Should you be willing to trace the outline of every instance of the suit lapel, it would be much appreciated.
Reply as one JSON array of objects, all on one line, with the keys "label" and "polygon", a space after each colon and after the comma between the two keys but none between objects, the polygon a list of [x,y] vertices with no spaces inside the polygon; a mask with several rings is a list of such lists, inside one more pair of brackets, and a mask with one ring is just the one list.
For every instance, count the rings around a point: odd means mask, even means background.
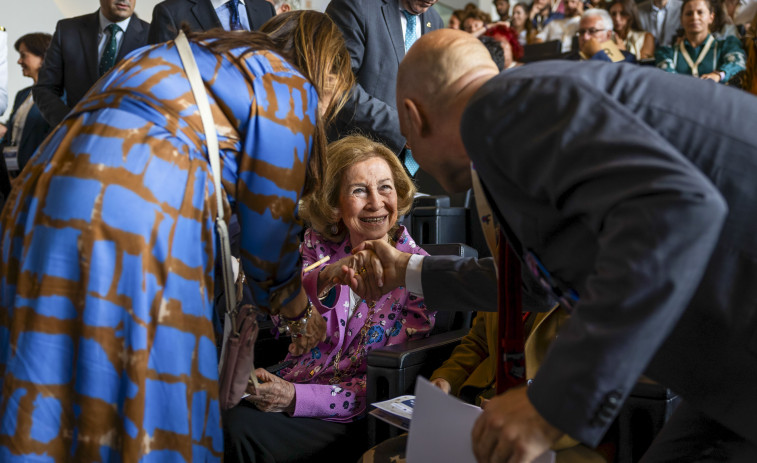
[{"label": "suit lapel", "polygon": [[210,0],[190,0],[195,3],[191,10],[202,29],[206,31],[213,28],[223,27],[222,26],[211,4]]},{"label": "suit lapel", "polygon": [[98,36],[100,27],[99,22],[99,10],[86,18],[85,27],[79,29],[79,37],[88,74],[92,83],[96,82],[99,78],[98,67]]},{"label": "suit lapel", "polygon": [[404,57],[405,53],[400,14],[401,14],[397,0],[385,0],[381,8],[382,13],[389,37],[392,42],[397,60],[399,63]]},{"label": "suit lapel", "polygon": [[425,12],[420,15],[419,19],[421,22],[421,35],[425,35],[427,33],[431,31],[432,24],[430,20],[428,19],[427,12]]},{"label": "suit lapel", "polygon": [[144,36],[142,24],[135,12],[132,16],[126,31],[124,31],[123,39],[115,62],[117,63],[122,60],[125,54],[139,47],[144,44],[144,40],[140,41],[140,37]]},{"label": "suit lapel", "polygon": [[259,2],[254,2],[251,0],[245,0],[245,8],[246,8],[249,25],[251,31],[258,30],[262,26],[263,22],[260,21],[260,18],[264,16],[264,12],[261,10]]}]

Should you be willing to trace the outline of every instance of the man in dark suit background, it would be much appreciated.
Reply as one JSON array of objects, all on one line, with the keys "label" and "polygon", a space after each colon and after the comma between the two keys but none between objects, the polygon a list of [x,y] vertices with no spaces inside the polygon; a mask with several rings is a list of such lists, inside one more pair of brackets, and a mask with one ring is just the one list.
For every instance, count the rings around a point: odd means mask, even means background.
[{"label": "man in dark suit background", "polygon": [[[757,241],[753,211],[757,203],[757,136],[749,125],[757,116],[757,104],[733,89],[622,64],[558,61],[537,63],[500,74],[476,40],[458,31],[444,30],[422,39],[403,61],[398,74],[398,109],[402,128],[420,163],[450,192],[471,187],[470,162],[474,163],[497,220],[509,228],[508,238],[518,254],[536,259],[548,270],[554,286],[573,291],[579,296],[530,386],[511,389],[490,401],[473,429],[473,447],[478,461],[533,461],[564,433],[595,446],[609,427],[641,373],[681,394],[682,402],[641,461],[757,461],[757,306]],[[433,271],[437,259],[423,258],[421,276],[426,302],[466,292],[469,275]],[[385,264],[395,277],[410,271],[405,259]],[[398,283],[388,277],[383,290]]]},{"label": "man in dark suit background", "polygon": [[147,34],[149,24],[138,18],[134,11],[136,0],[100,0],[100,9],[94,13],[59,21],[39,75],[39,79],[33,90],[34,100],[46,121],[53,127],[60,123],[67,114],[80,100],[96,81],[128,53],[147,44]]},{"label": "man in dark suit background", "polygon": [[254,30],[259,29],[265,22],[276,14],[275,10],[272,4],[264,0],[165,0],[154,6],[148,41],[151,44],[174,40],[182,24],[186,22],[193,31],[206,31],[214,28]]},{"label": "man in dark suit background", "polygon": [[[405,147],[405,140],[400,132],[395,100],[395,83],[399,63],[414,40],[430,31],[445,27],[442,19],[432,6],[437,0],[331,0],[325,12],[332,18],[343,33],[352,62],[352,68],[357,81],[349,101],[338,116],[331,139],[358,130],[381,141],[399,155]],[[417,170],[417,164],[405,158],[405,164],[412,176]]]}]

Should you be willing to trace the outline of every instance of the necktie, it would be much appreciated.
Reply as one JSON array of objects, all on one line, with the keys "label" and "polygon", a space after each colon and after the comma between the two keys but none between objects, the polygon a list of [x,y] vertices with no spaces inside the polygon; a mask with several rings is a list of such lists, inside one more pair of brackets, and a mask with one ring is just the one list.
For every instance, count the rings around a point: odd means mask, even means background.
[{"label": "necktie", "polygon": [[499,360],[496,364],[496,391],[499,395],[510,388],[525,382],[525,362],[524,349],[525,339],[523,321],[521,295],[522,288],[520,260],[506,239],[503,233],[499,230],[499,243],[497,247],[498,259],[497,258],[499,280],[498,303],[498,334],[497,355]]},{"label": "necktie", "polygon": [[226,4],[230,12],[230,30],[234,31],[237,30],[242,30],[243,28],[241,24],[238,8],[239,0],[229,0]]},{"label": "necktie", "polygon": [[[407,22],[404,41],[404,45],[406,54],[418,37],[416,32],[418,16],[410,13],[404,10],[402,11],[406,18]],[[418,164],[413,157],[410,149],[406,147],[405,151],[404,164],[411,176],[415,175],[419,168]]]},{"label": "necktie", "polygon": [[98,71],[100,76],[104,75],[107,72],[114,66],[116,60],[117,48],[117,42],[116,35],[121,29],[117,24],[112,23],[107,26],[106,30],[110,35],[110,37],[100,60]]}]

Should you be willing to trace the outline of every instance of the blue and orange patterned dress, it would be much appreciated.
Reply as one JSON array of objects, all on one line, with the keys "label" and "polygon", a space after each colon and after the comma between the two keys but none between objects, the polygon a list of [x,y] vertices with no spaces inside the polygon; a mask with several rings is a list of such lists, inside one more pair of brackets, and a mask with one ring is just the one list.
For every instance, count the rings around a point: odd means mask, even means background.
[{"label": "blue and orange patterned dress", "polygon": [[[216,342],[212,323],[216,205],[201,122],[176,49],[171,42],[135,51],[120,66],[102,79],[41,147],[17,181],[0,218],[0,461],[151,462],[220,462],[223,444],[218,399]],[[307,80],[274,53],[237,50],[218,55],[195,43],[191,44],[209,94],[221,149],[223,185],[228,199],[226,217],[234,209],[242,226],[242,261],[256,302],[262,309],[281,307],[301,290],[297,234],[302,230],[295,214],[315,133],[317,93]]]}]

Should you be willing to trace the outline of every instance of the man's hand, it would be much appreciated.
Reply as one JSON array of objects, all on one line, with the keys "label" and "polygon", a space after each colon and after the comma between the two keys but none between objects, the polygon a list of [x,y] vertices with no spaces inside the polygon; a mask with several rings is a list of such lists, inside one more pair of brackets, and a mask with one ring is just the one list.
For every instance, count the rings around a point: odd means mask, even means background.
[{"label": "man's hand", "polygon": [[589,59],[602,49],[602,45],[598,40],[594,38],[589,38],[591,39],[586,40],[580,51],[585,55],[587,59]]},{"label": "man's hand", "polygon": [[[372,254],[367,254],[362,251],[369,250],[374,252],[380,262],[369,262],[361,268],[366,268],[366,273],[357,275],[361,278],[364,287],[369,291],[379,291],[382,295],[398,287],[405,285],[405,276],[407,265],[411,255],[398,250],[384,240],[370,240],[362,243],[352,251],[356,258],[370,258]],[[360,293],[353,287],[353,291]]]},{"label": "man's hand", "polygon": [[251,395],[245,398],[252,403],[260,410],[266,412],[293,412],[295,403],[295,389],[294,384],[284,380],[262,368],[257,368],[254,373],[261,382],[255,387],[249,387],[247,391]]},{"label": "man's hand", "polygon": [[321,342],[325,341],[326,337],[326,323],[318,310],[313,307],[311,316],[307,323],[304,334],[300,336],[292,336],[292,341],[288,349],[293,356],[299,356],[309,351]]},{"label": "man's hand", "polygon": [[505,462],[512,463],[532,461],[550,449],[551,445],[561,437],[562,432],[543,419],[532,405],[526,395],[527,387],[518,387],[510,390],[486,402],[483,406],[484,411],[477,420],[472,431],[473,450],[478,463]]}]

